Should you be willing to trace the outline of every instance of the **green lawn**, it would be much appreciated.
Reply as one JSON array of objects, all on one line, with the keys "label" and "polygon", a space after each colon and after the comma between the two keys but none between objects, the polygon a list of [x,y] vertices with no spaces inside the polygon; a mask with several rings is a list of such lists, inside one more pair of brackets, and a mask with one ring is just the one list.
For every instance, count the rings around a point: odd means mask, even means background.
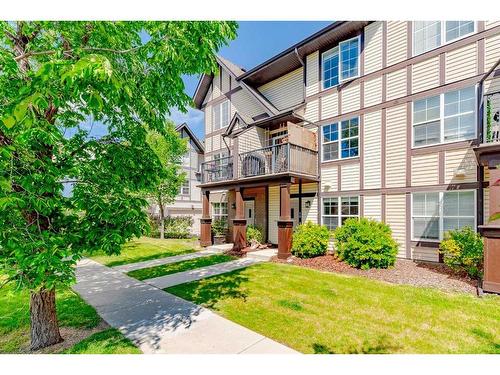
[{"label": "green lawn", "polygon": [[237,259],[238,258],[223,254],[215,254],[217,255],[206,256],[174,263],[159,266],[132,271],[127,274],[139,280],[143,280],[162,276],[171,274],[190,270],[230,261]]},{"label": "green lawn", "polygon": [[65,354],[141,354],[142,352],[136,347],[116,329],[108,329],[104,331],[96,333],[74,345],[73,347],[63,352]]},{"label": "green lawn", "polygon": [[97,253],[91,254],[90,258],[98,262],[111,267],[131,263],[166,257],[194,252],[199,247],[197,239],[166,239],[162,240],[148,237],[142,237],[139,239],[133,240],[123,246],[121,254],[119,255],[108,256],[103,253]]},{"label": "green lawn", "polygon": [[389,284],[365,278],[322,272],[290,265],[267,263],[202,280],[172,287],[165,290],[181,297],[203,305],[240,324],[304,353],[500,353],[500,297],[490,296],[480,299],[472,295],[460,294],[449,294],[433,289]]},{"label": "green lawn", "polygon": [[[15,290],[13,285],[7,284],[0,289],[0,353],[19,353],[29,347],[29,326],[30,322],[29,315],[29,293],[25,291],[19,292]],[[77,294],[70,289],[59,289],[56,294],[56,303],[60,327],[70,327],[80,329],[90,329],[98,326],[101,320],[95,310],[84,302]],[[128,341],[119,332],[105,339],[101,336],[95,337],[103,332],[93,335],[93,344],[86,347],[86,353],[93,353],[94,348],[98,354],[104,349],[110,353],[122,353],[127,350],[131,353],[139,351],[129,342],[132,347],[124,345],[124,340]],[[69,350],[77,350],[84,352],[82,347],[79,343]],[[0,275],[0,283],[2,278]]]}]

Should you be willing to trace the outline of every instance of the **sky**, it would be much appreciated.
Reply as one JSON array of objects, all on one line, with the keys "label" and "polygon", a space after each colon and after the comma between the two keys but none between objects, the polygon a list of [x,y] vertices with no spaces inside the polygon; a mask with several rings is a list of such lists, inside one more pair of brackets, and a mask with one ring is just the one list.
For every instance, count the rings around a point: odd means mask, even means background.
[{"label": "sky", "polygon": [[[238,22],[237,38],[221,49],[219,54],[237,65],[249,70],[328,25],[334,21],[246,21],[244,22]],[[186,121],[200,139],[204,139],[204,116],[203,112],[191,108],[187,113],[180,113],[177,109],[172,109],[171,118],[177,125]],[[192,96],[196,88],[198,81],[198,76],[183,76],[186,93]]]}]

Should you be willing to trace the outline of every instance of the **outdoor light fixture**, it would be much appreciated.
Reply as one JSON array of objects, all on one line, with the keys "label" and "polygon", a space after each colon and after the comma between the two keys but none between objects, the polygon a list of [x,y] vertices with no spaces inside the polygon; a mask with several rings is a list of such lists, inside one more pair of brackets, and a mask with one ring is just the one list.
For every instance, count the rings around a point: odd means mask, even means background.
[{"label": "outdoor light fixture", "polygon": [[308,199],[305,203],[305,207],[308,208],[312,207],[311,206],[311,201],[309,200]]}]

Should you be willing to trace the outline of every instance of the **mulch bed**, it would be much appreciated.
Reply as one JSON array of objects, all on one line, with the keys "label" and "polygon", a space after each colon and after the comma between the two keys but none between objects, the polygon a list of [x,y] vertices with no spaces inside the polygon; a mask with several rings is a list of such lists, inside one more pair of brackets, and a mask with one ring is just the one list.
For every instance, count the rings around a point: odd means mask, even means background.
[{"label": "mulch bed", "polygon": [[387,269],[378,269],[362,270],[354,268],[343,262],[334,256],[330,255],[326,255],[308,259],[303,259],[292,257],[287,260],[280,260],[275,257],[272,261],[280,263],[287,263],[328,272],[333,272],[361,276],[396,284],[405,284],[422,287],[434,287],[449,292],[463,292],[476,294],[477,281],[471,279],[466,275],[454,271],[450,269],[445,265],[440,263],[416,262],[411,260],[402,259],[398,259],[394,267]]}]

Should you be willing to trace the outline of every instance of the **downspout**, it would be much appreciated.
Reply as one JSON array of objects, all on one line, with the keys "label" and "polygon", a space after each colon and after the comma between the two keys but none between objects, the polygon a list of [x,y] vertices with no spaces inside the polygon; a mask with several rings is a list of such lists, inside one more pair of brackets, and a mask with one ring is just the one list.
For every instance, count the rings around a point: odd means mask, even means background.
[{"label": "downspout", "polygon": [[296,47],[294,50],[294,52],[299,62],[303,68],[303,98],[301,104],[305,103],[306,93],[306,66],[304,61],[300,56]]}]

